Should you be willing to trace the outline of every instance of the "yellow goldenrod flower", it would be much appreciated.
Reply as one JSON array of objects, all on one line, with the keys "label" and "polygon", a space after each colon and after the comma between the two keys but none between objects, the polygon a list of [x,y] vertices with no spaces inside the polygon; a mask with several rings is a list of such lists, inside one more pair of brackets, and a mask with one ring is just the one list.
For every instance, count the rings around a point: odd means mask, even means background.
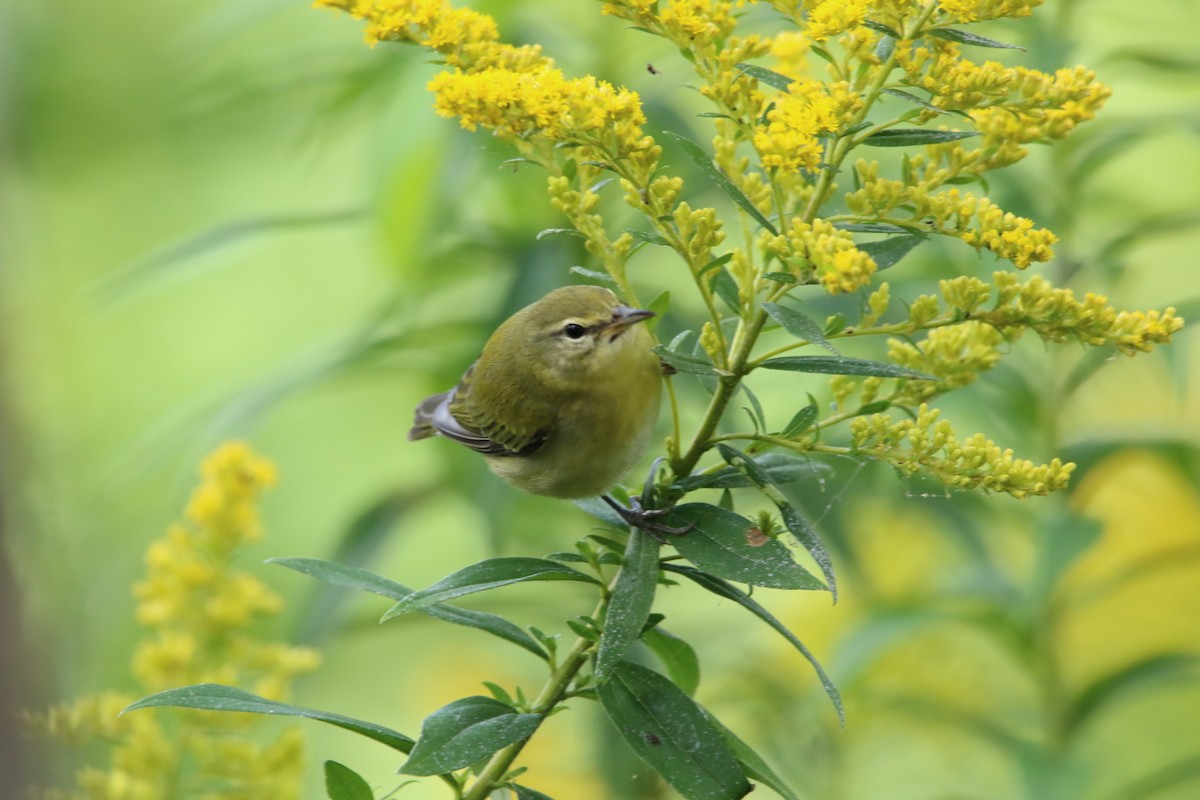
[{"label": "yellow goldenrod flower", "polygon": [[820,136],[837,130],[840,121],[838,107],[826,91],[824,84],[816,81],[796,81],[791,84],[788,93],[779,96],[774,107],[768,114],[768,124],[756,127],[753,143],[760,156],[764,167],[786,171],[801,169],[812,171],[817,169],[821,161],[823,151]]},{"label": "yellow goldenrod flower", "polygon": [[851,235],[820,219],[810,224],[794,217],[787,234],[771,238],[767,244],[768,252],[777,257],[785,264],[800,283],[818,282],[831,294],[853,291],[866,284],[876,269],[876,264],[870,256],[856,247]]},{"label": "yellow goldenrod flower", "polygon": [[1000,359],[1000,347],[1005,342],[1003,334],[992,326],[979,322],[970,321],[960,324],[931,330],[924,339],[918,343],[894,338],[888,340],[888,359],[901,366],[935,376],[937,381],[906,381],[891,401],[898,405],[915,405],[942,393],[965,386],[975,381],[981,373],[991,369]]},{"label": "yellow goldenrod flower", "polygon": [[1040,6],[1043,0],[938,0],[939,9],[953,20],[966,23],[1005,17],[1017,18],[1030,15],[1035,7]]},{"label": "yellow goldenrod flower", "polygon": [[[132,659],[133,672],[145,692],[209,682],[237,685],[283,700],[294,678],[317,667],[318,656],[313,650],[260,640],[250,633],[251,624],[281,611],[281,600],[253,575],[233,569],[233,560],[239,548],[263,535],[257,506],[261,491],[275,482],[275,468],[240,442],[223,445],[203,463],[201,484],[191,497],[183,520],[170,526],[165,537],[152,543],[146,554],[147,576],[134,586],[138,622],[151,632],[137,647]],[[33,720],[53,736],[81,743],[98,739],[113,745],[109,768],[84,767],[75,776],[79,791],[62,796],[92,800],[173,800],[178,797],[264,798],[297,799],[303,764],[301,735],[294,728],[263,744],[250,736],[256,716],[196,712],[169,718],[153,710],[117,716],[134,698],[106,691],[53,709]]]},{"label": "yellow goldenrod flower", "polygon": [[814,6],[807,16],[807,23],[804,32],[811,41],[820,42],[859,26],[866,17],[869,6],[867,0],[823,0]]},{"label": "yellow goldenrod flower", "polygon": [[940,412],[923,404],[917,410],[916,418],[896,420],[883,413],[851,420],[851,434],[856,451],[868,456],[885,460],[904,474],[929,473],[949,488],[1005,492],[1019,499],[1065,489],[1076,465],[1056,459],[1047,464],[1038,465],[1031,461],[1016,458],[1011,450],[1003,449],[979,433],[960,441],[948,421],[939,419]]}]

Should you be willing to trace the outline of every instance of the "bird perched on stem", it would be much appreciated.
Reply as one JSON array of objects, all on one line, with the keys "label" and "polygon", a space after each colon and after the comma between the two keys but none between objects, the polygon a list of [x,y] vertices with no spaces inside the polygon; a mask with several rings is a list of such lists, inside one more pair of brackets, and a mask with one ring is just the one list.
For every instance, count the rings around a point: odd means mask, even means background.
[{"label": "bird perched on stem", "polygon": [[[529,493],[572,499],[601,495],[619,482],[643,454],[659,412],[662,374],[649,331],[640,323],[654,316],[654,312],[626,307],[609,289],[592,286],[571,286],[558,289],[512,315],[490,337],[477,361],[466,372],[455,389],[426,398],[417,408],[409,440],[442,435],[485,455],[491,471],[510,484]],[[647,528],[647,512],[626,508],[605,497],[627,522]]]}]

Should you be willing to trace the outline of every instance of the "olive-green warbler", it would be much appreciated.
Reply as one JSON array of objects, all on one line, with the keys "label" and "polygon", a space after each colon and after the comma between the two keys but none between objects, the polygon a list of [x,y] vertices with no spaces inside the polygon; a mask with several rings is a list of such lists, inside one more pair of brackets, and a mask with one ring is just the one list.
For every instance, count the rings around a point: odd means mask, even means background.
[{"label": "olive-green warbler", "polygon": [[558,289],[512,315],[490,337],[477,361],[466,371],[455,389],[428,397],[417,407],[410,441],[440,434],[485,455],[491,471],[510,484],[529,493],[572,499],[600,495],[619,482],[643,454],[659,411],[662,375],[650,332],[638,323],[654,316],[654,312],[626,307],[607,289],[591,286],[571,286]]}]

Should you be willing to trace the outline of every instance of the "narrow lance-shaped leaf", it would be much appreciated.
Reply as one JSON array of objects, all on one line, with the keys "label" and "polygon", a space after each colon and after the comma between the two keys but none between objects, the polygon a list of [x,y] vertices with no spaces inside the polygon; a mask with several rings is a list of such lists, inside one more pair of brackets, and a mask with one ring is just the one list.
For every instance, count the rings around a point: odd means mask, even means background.
[{"label": "narrow lance-shaped leaf", "polygon": [[630,747],[687,800],[737,800],[753,790],[740,765],[721,735],[709,721],[702,709],[671,681],[647,668],[628,662],[621,662],[614,670],[610,680],[598,687],[599,699],[607,715]]},{"label": "narrow lance-shaped leaf", "polygon": [[662,345],[658,345],[653,349],[663,362],[674,368],[679,372],[709,376],[728,375],[726,371],[718,369],[705,359],[701,357],[678,352],[667,348]]},{"label": "narrow lance-shaped leaf", "polygon": [[798,435],[809,429],[815,422],[819,412],[816,403],[811,403],[799,411],[782,431],[778,434],[784,438],[790,438]]},{"label": "narrow lance-shaped leaf", "polygon": [[325,784],[327,796],[331,800],[374,800],[374,794],[366,780],[353,770],[335,761],[327,760],[324,764]]},{"label": "narrow lance-shaped leaf", "polygon": [[809,373],[870,376],[888,378],[903,378],[921,380],[936,380],[936,377],[892,364],[853,358],[821,356],[785,356],[768,359],[758,366],[768,369]]},{"label": "narrow lance-shaped leaf", "polygon": [[700,668],[699,661],[694,649],[685,641],[659,626],[655,626],[642,634],[642,641],[647,647],[662,663],[672,681],[690,696],[695,694],[700,679]]},{"label": "narrow lance-shaped leaf", "polygon": [[949,131],[915,128],[913,129],[890,129],[879,131],[868,136],[862,140],[863,144],[876,147],[896,147],[919,146],[944,143],[979,136],[978,132]]},{"label": "narrow lance-shaped leaf", "polygon": [[382,621],[407,613],[421,610],[435,604],[464,595],[529,581],[575,581],[599,584],[594,578],[564,565],[544,559],[521,557],[506,557],[486,560],[466,567],[444,578],[428,588],[413,593],[397,603],[383,616]]},{"label": "narrow lance-shaped leaf", "polygon": [[1015,45],[1005,43],[992,39],[957,29],[949,28],[942,28],[928,32],[932,36],[963,44],[988,48],[1024,50],[1025,48]]},{"label": "narrow lance-shaped leaf", "polygon": [[698,145],[682,135],[667,131],[666,135],[676,140],[690,159],[724,192],[740,207],[753,217],[762,227],[774,235],[779,235],[773,225],[753,203],[730,180],[713,162],[711,157]]},{"label": "narrow lance-shaped leaf", "polygon": [[797,310],[779,304],[767,302],[763,304],[763,309],[789,333],[796,337],[819,345],[835,355],[840,356],[838,352],[824,335],[821,325],[810,317]]},{"label": "narrow lance-shaped leaf", "polygon": [[432,713],[423,721],[421,735],[400,773],[423,776],[447,773],[470,765],[509,745],[530,737],[541,722],[542,716],[530,713],[517,713],[511,706],[489,697],[473,696],[455,701]]},{"label": "narrow lance-shaped leaf", "polygon": [[[368,591],[397,601],[405,599],[413,594],[413,590],[399,583],[362,569],[319,559],[290,557],[271,559],[266,563],[276,564],[316,578],[334,586]],[[544,659],[546,654],[543,648],[528,634],[518,626],[498,615],[479,611],[458,608],[447,604],[432,604],[419,610],[426,615],[454,624],[481,630],[511,642]]]},{"label": "narrow lance-shaped leaf", "polygon": [[621,570],[618,576],[604,620],[602,636],[597,654],[594,672],[598,681],[605,681],[612,670],[624,657],[640,636],[648,618],[653,603],[659,572],[659,542],[635,527],[630,533]]},{"label": "narrow lance-shaped leaf", "polygon": [[717,444],[718,449],[722,456],[731,466],[744,471],[764,495],[776,505],[786,526],[806,549],[821,569],[835,604],[837,601],[837,584],[831,558],[816,532],[770,479],[769,475],[743,453],[727,445]]},{"label": "narrow lance-shaped leaf", "polygon": [[677,550],[698,567],[727,579],[771,588],[817,590],[827,587],[795,561],[787,547],[775,540],[751,544],[750,538],[755,527],[749,520],[731,511],[703,503],[692,503],[676,507],[666,518],[669,525],[683,527],[694,526],[688,533],[671,540]]},{"label": "narrow lance-shaped leaf", "polygon": [[839,692],[817,659],[800,640],[766,609],[731,583],[690,566],[667,562],[662,565],[664,570],[685,576],[703,588],[721,597],[732,600],[745,608],[770,626],[791,643],[813,667],[824,689],[834,706],[841,723],[845,725],[845,710]]},{"label": "narrow lance-shaped leaf", "polygon": [[893,266],[897,263],[913,249],[927,239],[923,236],[913,235],[903,235],[872,242],[856,243],[857,249],[868,254],[875,262],[877,271],[883,271]]},{"label": "narrow lance-shaped leaf", "polygon": [[735,65],[741,72],[759,81],[781,91],[787,92],[794,79],[788,77],[777,72],[755,65],[743,62]]},{"label": "narrow lance-shaped leaf", "polygon": [[199,684],[164,691],[143,698],[128,706],[121,713],[152,707],[175,707],[217,711],[252,713],[309,718],[349,730],[388,746],[403,753],[409,753],[414,745],[414,739],[384,726],[333,713],[288,704],[264,698],[238,688],[216,684]]},{"label": "narrow lance-shaped leaf", "polygon": [[742,765],[748,778],[755,780],[766,785],[786,800],[801,800],[798,796],[758,753],[723,724],[707,710],[702,709],[713,726],[719,730],[735,756]]},{"label": "narrow lance-shaped leaf", "polygon": [[[756,463],[769,474],[776,484],[781,484],[822,477],[829,474],[832,470],[827,464],[816,462],[805,456],[791,453],[771,452],[755,458]],[[674,483],[673,488],[687,493],[702,488],[728,489],[735,488],[747,488],[755,485],[743,472],[729,466],[724,466],[712,472],[690,476]]]},{"label": "narrow lance-shaped leaf", "polygon": [[720,298],[735,314],[740,314],[740,299],[737,285],[732,275],[723,268],[715,271],[709,281],[710,291]]},{"label": "narrow lance-shaped leaf", "polygon": [[928,110],[941,114],[948,115],[954,113],[948,110],[938,107],[930,102],[904,90],[892,88],[884,88],[882,92],[902,99],[920,106]]}]

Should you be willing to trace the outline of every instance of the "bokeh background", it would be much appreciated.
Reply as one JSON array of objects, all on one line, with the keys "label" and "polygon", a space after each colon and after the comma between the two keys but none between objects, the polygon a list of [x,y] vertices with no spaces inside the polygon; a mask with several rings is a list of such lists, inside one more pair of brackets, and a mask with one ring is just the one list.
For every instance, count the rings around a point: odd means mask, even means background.
[{"label": "bokeh background", "polygon": [[[438,67],[413,48],[364,46],[354,21],[296,0],[178,0],[172,3],[9,0],[0,7],[0,381],[2,759],[1,796],[20,797],[20,783],[69,785],[76,755],[22,735],[14,713],[108,687],[134,691],[128,659],[138,637],[129,586],[142,574],[142,552],[180,512],[200,457],[223,439],[242,437],[278,464],[282,480],[264,502],[268,536],[241,560],[287,598],[288,610],[270,635],[320,646],[325,662],[297,688],[296,701],[378,721],[413,734],[426,713],[491,681],[534,689],[542,679],[536,660],[488,636],[411,617],[376,626],[383,600],[331,597],[300,576],[259,563],[279,554],[339,558],[419,587],[480,557],[562,551],[591,526],[570,504],[520,496],[489,476],[479,460],[445,442],[405,442],[411,407],[426,394],[450,386],[498,321],[590,263],[575,238],[536,234],[562,225],[535,170],[498,167],[511,154],[502,144],[434,116],[424,84]],[[1023,340],[1002,367],[944,403],[961,434],[981,430],[1034,460],[1063,454],[1081,464],[1068,496],[1025,501],[941,493],[905,483],[880,466],[836,463],[834,476],[792,492],[827,535],[843,577],[842,600],[766,591],[758,596],[817,652],[844,693],[849,721],[843,731],[808,666],[783,641],[732,605],[682,587],[665,593],[661,610],[703,658],[699,699],[768,757],[804,797],[885,800],[940,798],[1194,798],[1200,787],[1200,375],[1195,331],[1185,330],[1171,347],[1134,359]],[[1190,320],[1200,312],[1200,61],[1196,59],[1197,4],[1172,0],[1050,0],[1033,19],[980,30],[1029,49],[996,57],[1045,69],[1087,63],[1116,91],[1104,114],[1066,143],[991,178],[994,198],[1063,237],[1048,277],[1126,308],[1177,307]],[[679,55],[599,14],[599,3],[489,1],[474,5],[496,16],[508,41],[541,43],[569,74],[592,73],[641,92],[652,131],[683,130],[704,142],[702,108]],[[596,708],[579,702],[529,748],[527,783],[560,799],[672,797],[618,741]],[[379,745],[310,723],[310,797],[320,797],[320,761],[332,757],[358,770],[383,794],[397,784],[395,757]],[[564,615],[589,611],[585,589],[541,584],[487,595],[471,604],[559,633]],[[967,249],[927,245],[888,274],[895,296],[912,297],[951,274],[989,274],[993,265]],[[670,332],[693,322],[679,266],[647,248],[631,273],[646,297],[677,287]],[[772,417],[784,422],[821,384],[782,374],[753,381]],[[433,782],[401,793],[412,798],[447,796]],[[694,202],[722,203],[694,179]],[[702,392],[681,380],[690,409]]]}]

